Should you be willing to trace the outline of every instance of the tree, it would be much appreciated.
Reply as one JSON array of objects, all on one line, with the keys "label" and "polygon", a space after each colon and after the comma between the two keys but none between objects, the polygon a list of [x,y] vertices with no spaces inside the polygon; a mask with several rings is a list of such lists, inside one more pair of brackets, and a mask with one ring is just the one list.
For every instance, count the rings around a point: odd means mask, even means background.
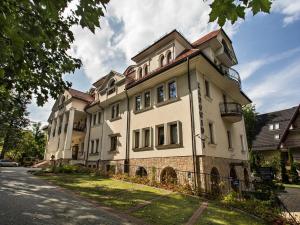
[{"label": "tree", "polygon": [[218,24],[222,27],[228,19],[232,24],[236,22],[238,18],[245,19],[245,14],[246,10],[251,10],[253,14],[254,15],[255,15],[260,12],[269,13],[271,8],[272,0],[217,0],[212,0],[214,1],[210,4],[211,10],[211,11],[209,15],[210,19],[209,22],[217,21]]},{"label": "tree", "polygon": [[255,136],[255,132],[256,120],[257,113],[255,107],[255,105],[251,104],[247,104],[249,105],[244,106],[242,110],[243,110],[243,113],[245,124],[246,133],[248,145],[249,149],[252,149],[252,143]]},{"label": "tree", "polygon": [[66,88],[71,84],[63,81],[62,75],[74,72],[76,69],[81,67],[81,61],[67,54],[74,39],[74,35],[71,29],[72,26],[79,25],[94,32],[96,27],[100,27],[100,23],[99,19],[103,16],[105,7],[109,0],[81,0],[77,2],[76,0],[61,0],[57,1],[49,0],[0,0],[0,106],[12,92],[19,94],[25,94],[27,99],[31,99],[33,94],[36,96],[38,105],[43,105],[47,100],[49,96],[55,98]]}]

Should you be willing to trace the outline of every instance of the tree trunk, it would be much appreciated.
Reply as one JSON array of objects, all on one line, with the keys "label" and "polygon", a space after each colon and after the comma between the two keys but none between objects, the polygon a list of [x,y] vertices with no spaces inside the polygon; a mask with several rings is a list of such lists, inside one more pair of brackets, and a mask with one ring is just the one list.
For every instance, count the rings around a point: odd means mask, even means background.
[{"label": "tree trunk", "polygon": [[1,152],[0,159],[3,159],[5,155],[5,154],[8,150],[9,142],[8,144],[9,140],[9,132],[6,132],[6,134],[4,140],[3,147]]}]

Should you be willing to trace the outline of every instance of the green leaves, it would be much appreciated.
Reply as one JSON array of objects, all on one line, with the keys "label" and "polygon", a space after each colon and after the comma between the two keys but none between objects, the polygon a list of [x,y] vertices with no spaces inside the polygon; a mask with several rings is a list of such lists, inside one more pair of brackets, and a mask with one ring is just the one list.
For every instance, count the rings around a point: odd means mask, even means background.
[{"label": "green leaves", "polygon": [[254,16],[256,13],[260,12],[264,12],[269,13],[270,11],[272,0],[242,0],[238,1],[234,0],[214,0],[211,5],[210,3],[211,11],[208,17],[210,17],[209,22],[212,22],[217,20],[217,23],[222,27],[225,23],[227,21],[231,21],[232,25],[233,24],[240,18],[245,20],[245,12],[247,8],[248,8],[253,11]]}]

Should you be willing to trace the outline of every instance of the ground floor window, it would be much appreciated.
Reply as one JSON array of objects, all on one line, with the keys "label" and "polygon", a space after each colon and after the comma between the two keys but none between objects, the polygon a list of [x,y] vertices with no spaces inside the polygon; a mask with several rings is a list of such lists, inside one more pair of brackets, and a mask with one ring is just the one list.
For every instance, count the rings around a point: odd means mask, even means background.
[{"label": "ground floor window", "polygon": [[161,173],[161,182],[164,183],[177,183],[177,174],[175,170],[173,170],[175,169],[171,167],[167,167],[163,169]]},{"label": "ground floor window", "polygon": [[145,168],[143,167],[138,167],[137,171],[136,172],[136,176],[146,177],[147,176],[147,172]]},{"label": "ground floor window", "polygon": [[211,171],[211,175],[210,173],[211,179],[211,190],[212,194],[218,194],[216,195],[220,194],[220,189],[219,185],[220,181],[220,177],[218,169],[215,167],[213,167]]}]

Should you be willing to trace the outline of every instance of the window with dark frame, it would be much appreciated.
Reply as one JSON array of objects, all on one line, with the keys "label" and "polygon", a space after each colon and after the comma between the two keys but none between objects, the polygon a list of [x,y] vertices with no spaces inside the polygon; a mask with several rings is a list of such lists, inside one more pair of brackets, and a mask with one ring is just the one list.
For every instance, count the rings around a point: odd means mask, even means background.
[{"label": "window with dark frame", "polygon": [[119,104],[114,104],[113,106],[112,104],[111,111],[111,119],[118,118],[120,116],[119,113]]},{"label": "window with dark frame", "polygon": [[115,106],[114,104],[111,108],[111,118],[114,119],[115,117]]},{"label": "window with dark frame", "polygon": [[93,125],[96,125],[96,121],[97,115],[96,113],[94,114],[93,115]]},{"label": "window with dark frame", "polygon": [[101,122],[101,112],[98,112],[98,124],[102,123]]},{"label": "window with dark frame", "polygon": [[228,143],[228,148],[231,149],[232,148],[232,144],[231,133],[228,129],[227,131],[227,135]]},{"label": "window with dark frame", "polygon": [[139,95],[135,97],[135,110],[137,111],[141,110],[141,95]]},{"label": "window with dark frame", "polygon": [[148,67],[149,66],[145,65],[144,70],[144,75],[147,75],[148,73]]},{"label": "window with dark frame", "polygon": [[215,144],[214,135],[214,130],[213,123],[209,123],[209,136],[210,134],[209,138],[210,144]]},{"label": "window with dark frame", "polygon": [[139,132],[138,130],[134,132],[135,137],[134,135],[134,140],[135,144],[134,142],[134,148],[139,148],[140,144],[140,130]]},{"label": "window with dark frame", "polygon": [[205,92],[206,96],[210,98],[211,96],[210,89],[210,85],[208,81],[206,79],[205,82]]},{"label": "window with dark frame", "polygon": [[158,137],[157,135],[158,139],[158,143],[156,144],[160,145],[164,145],[165,136],[164,135],[164,126],[159,126],[158,128],[157,126],[158,135],[157,133]]},{"label": "window with dark frame", "polygon": [[111,146],[110,151],[116,151],[117,149],[117,136],[112,136],[110,137],[111,141]]},{"label": "window with dark frame", "polygon": [[119,117],[119,104],[116,104],[116,113],[115,117]]},{"label": "window with dark frame", "polygon": [[171,62],[172,58],[172,53],[170,52],[168,52],[167,57],[167,64],[169,64]]},{"label": "window with dark frame", "polygon": [[174,81],[170,82],[168,84],[168,95],[169,99],[173,99],[177,97],[176,82]]},{"label": "window with dark frame", "polygon": [[143,78],[142,77],[142,68],[140,68],[139,71],[139,79]]},{"label": "window with dark frame", "polygon": [[98,153],[99,152],[98,147],[99,149],[99,139],[96,139],[96,146],[95,153]]},{"label": "window with dark frame", "polygon": [[160,58],[160,67],[163,67],[164,65],[164,56],[163,54]]},{"label": "window with dark frame", "polygon": [[144,132],[144,147],[150,147],[150,129],[145,129]]},{"label": "window with dark frame", "polygon": [[160,103],[164,101],[164,86],[159,86],[157,89],[157,102]]},{"label": "window with dark frame", "polygon": [[178,144],[178,134],[177,130],[178,126],[177,128],[177,123],[173,124],[171,124],[170,127],[170,144]]},{"label": "window with dark frame", "polygon": [[144,108],[146,108],[150,107],[151,103],[151,98],[150,91],[148,91],[144,93]]}]

